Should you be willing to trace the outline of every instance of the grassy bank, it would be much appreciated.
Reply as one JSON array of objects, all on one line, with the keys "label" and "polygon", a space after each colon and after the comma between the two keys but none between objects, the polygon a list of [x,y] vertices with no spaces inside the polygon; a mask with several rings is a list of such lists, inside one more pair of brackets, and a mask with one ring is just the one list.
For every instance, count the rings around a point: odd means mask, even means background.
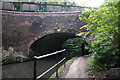
[{"label": "grassy bank", "polygon": [[[73,58],[65,62],[65,66],[64,63],[58,70],[58,77],[60,74],[64,69],[69,67],[73,62],[76,58],[77,57],[73,57]],[[53,73],[49,80],[51,80],[51,78],[56,78],[56,73],[57,72]]]}]

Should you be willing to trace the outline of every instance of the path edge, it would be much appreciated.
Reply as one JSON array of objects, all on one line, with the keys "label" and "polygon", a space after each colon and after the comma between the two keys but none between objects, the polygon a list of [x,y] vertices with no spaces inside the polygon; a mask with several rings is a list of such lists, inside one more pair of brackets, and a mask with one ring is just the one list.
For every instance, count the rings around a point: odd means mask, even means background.
[{"label": "path edge", "polygon": [[[61,66],[60,67],[58,70],[58,75],[60,75],[60,74],[63,70],[71,65],[76,58],[77,57],[73,57],[73,58],[69,60],[65,63],[65,67],[64,64]],[[55,71],[49,79],[50,80],[52,79],[50,78],[56,78],[56,73]]]}]

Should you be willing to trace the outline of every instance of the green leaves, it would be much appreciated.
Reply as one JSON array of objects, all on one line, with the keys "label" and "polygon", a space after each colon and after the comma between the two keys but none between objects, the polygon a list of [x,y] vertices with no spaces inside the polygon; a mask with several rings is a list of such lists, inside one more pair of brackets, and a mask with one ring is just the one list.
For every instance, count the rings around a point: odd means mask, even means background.
[{"label": "green leaves", "polygon": [[80,16],[80,20],[85,22],[88,23],[89,22],[87,18],[85,16],[82,16],[81,18]]},{"label": "green leaves", "polygon": [[3,48],[2,59],[2,64],[12,63],[19,62],[23,62],[26,58],[27,60],[27,56],[25,56],[20,52],[14,52],[14,48],[10,46],[8,50],[4,50]]},{"label": "green leaves", "polygon": [[9,54],[13,54],[14,48],[13,48],[10,46],[8,50]]},{"label": "green leaves", "polygon": [[67,50],[66,54],[65,54],[67,58],[72,58],[70,57],[78,56],[82,55],[81,45],[84,44],[85,46],[85,40],[81,38],[73,38],[69,39],[66,41],[65,42],[62,47],[62,48],[66,48]]},{"label": "green leaves", "polygon": [[92,12],[90,11],[85,11],[81,14],[84,15],[88,15]]},{"label": "green leaves", "polygon": [[118,13],[118,2],[112,2],[114,3],[109,2],[111,3],[107,3],[96,10],[91,10],[83,12],[82,15],[89,15],[89,17],[88,18],[84,16],[80,18],[80,20],[85,22],[88,24],[83,26],[80,29],[86,28],[88,31],[89,32],[83,32],[79,34],[81,36],[82,34],[86,35],[83,37],[87,37],[85,36],[89,34],[96,36],[94,37],[94,41],[86,41],[89,43],[90,47],[90,53],[91,51],[93,55],[90,57],[92,57],[91,60],[88,61],[88,68],[92,70],[92,71],[95,70],[100,70],[109,68],[115,66],[117,64],[119,64],[117,60],[119,59],[118,56],[118,54],[120,54],[119,50],[117,46],[118,46],[118,42],[120,42],[118,38],[118,34],[120,34],[120,32],[118,28],[119,28],[118,25],[117,26],[119,20],[118,19],[119,14]]}]

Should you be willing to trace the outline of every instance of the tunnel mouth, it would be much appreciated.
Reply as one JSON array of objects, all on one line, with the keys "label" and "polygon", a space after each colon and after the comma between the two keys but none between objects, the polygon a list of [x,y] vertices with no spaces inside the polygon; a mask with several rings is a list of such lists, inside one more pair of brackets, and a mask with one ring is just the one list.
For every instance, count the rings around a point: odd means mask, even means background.
[{"label": "tunnel mouth", "polygon": [[33,41],[33,45],[32,43],[29,50],[29,54],[30,58],[34,56],[39,56],[43,55],[57,51],[64,49],[62,47],[62,46],[65,41],[71,38],[83,38],[80,36],[76,36],[76,34],[63,32],[56,32],[58,33],[53,33],[45,35],[38,39],[34,42]]}]

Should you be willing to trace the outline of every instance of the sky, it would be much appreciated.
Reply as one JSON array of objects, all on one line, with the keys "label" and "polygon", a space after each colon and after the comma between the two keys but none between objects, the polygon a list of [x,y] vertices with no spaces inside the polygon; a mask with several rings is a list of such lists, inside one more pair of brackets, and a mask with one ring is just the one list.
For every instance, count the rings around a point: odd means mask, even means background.
[{"label": "sky", "polygon": [[84,3],[87,7],[99,7],[103,2],[104,4],[104,0],[71,0],[71,2],[76,2],[78,5],[83,6]]}]

